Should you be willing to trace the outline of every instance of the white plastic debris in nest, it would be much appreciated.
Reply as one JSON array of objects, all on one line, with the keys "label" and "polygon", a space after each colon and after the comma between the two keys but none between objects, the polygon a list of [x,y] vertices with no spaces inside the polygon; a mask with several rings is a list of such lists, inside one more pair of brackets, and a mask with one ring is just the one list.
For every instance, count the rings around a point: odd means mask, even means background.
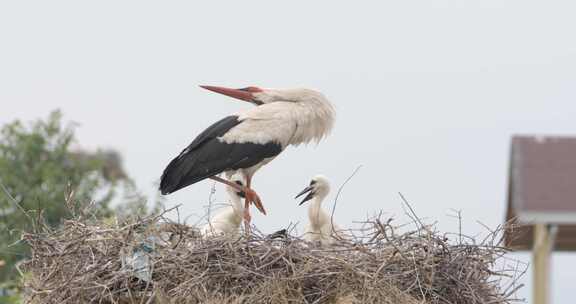
[{"label": "white plastic debris in nest", "polygon": [[154,253],[156,245],[159,240],[154,236],[150,236],[138,245],[132,248],[132,254],[122,254],[122,269],[128,271],[132,272],[132,275],[137,278],[146,282],[150,282],[152,277],[152,266],[150,262],[150,258]]}]

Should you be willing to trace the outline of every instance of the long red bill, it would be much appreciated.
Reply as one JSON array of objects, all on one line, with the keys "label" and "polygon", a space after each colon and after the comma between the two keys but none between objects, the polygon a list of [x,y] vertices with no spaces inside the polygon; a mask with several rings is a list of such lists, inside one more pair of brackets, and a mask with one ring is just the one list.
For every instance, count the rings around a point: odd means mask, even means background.
[{"label": "long red bill", "polygon": [[248,91],[241,90],[215,86],[211,86],[201,85],[202,88],[234,98],[250,102],[252,102],[253,98],[252,93]]}]

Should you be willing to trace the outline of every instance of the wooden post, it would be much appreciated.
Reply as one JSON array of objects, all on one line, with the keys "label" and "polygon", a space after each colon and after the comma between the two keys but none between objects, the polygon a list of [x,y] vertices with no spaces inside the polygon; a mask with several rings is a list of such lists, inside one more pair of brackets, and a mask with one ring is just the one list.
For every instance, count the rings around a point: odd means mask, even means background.
[{"label": "wooden post", "polygon": [[552,232],[550,226],[545,224],[540,223],[534,225],[534,237],[533,260],[533,304],[549,304],[549,289],[550,267],[550,255],[552,250],[555,234],[555,228]]}]

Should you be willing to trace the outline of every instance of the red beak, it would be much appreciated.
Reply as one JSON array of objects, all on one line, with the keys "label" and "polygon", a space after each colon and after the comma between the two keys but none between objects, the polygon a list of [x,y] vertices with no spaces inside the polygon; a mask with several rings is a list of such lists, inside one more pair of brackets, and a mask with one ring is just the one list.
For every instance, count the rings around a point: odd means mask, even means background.
[{"label": "red beak", "polygon": [[202,88],[218,93],[238,99],[250,102],[253,102],[253,98],[252,93],[246,90],[237,89],[225,88],[226,87],[211,86],[201,85]]}]

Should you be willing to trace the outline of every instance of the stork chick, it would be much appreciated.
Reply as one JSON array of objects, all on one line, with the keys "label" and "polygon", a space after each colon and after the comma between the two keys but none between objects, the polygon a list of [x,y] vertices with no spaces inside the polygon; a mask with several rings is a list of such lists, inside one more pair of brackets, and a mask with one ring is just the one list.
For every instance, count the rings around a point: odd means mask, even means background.
[{"label": "stork chick", "polygon": [[335,243],[334,235],[335,231],[339,231],[338,226],[332,223],[332,218],[326,211],[322,209],[322,203],[330,191],[330,185],[328,179],[322,175],[316,175],[310,182],[309,186],[299,193],[296,197],[297,198],[307,194],[307,196],[298,204],[301,205],[308,201],[312,201],[308,209],[308,217],[309,221],[305,229],[304,239],[308,241],[319,241],[321,245],[329,245]]},{"label": "stork chick", "polygon": [[[241,200],[245,198],[245,193],[231,186],[225,186],[229,196],[229,205],[219,210],[215,215],[210,218],[208,223],[202,227],[201,232],[203,237],[224,235],[230,237],[236,237],[238,234],[239,228],[242,222],[244,214],[243,215],[244,208]],[[229,181],[240,186],[244,186],[244,180],[241,174],[237,173],[231,177]]]}]

